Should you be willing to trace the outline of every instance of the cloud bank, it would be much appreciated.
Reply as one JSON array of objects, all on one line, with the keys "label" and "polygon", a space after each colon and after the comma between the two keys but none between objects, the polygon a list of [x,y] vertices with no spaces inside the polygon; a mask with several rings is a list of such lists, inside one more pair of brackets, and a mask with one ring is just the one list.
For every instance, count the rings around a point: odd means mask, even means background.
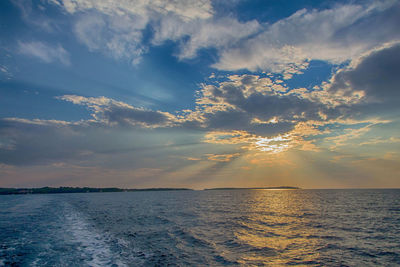
[{"label": "cloud bank", "polygon": [[[151,129],[190,130],[204,133],[203,142],[211,144],[222,144],[237,145],[242,149],[276,153],[293,148],[309,151],[318,151],[321,147],[336,149],[350,140],[362,137],[377,125],[389,123],[396,120],[393,116],[400,111],[397,104],[399,96],[398,88],[400,73],[400,47],[398,43],[369,52],[355,64],[340,71],[325,86],[309,89],[304,88],[290,89],[272,81],[267,75],[229,75],[226,81],[204,84],[198,93],[195,109],[172,113],[135,107],[125,103],[104,97],[86,97],[74,95],[63,95],[57,99],[85,106],[91,111],[92,119],[73,122],[41,120],[29,120],[12,118],[2,119],[1,125],[3,162],[7,163],[12,159],[11,154],[17,150],[26,151],[47,151],[47,149],[30,149],[31,143],[45,144],[49,151],[62,151],[65,156],[72,150],[76,152],[82,147],[82,141],[66,142],[70,144],[68,148],[58,148],[66,137],[75,138],[85,134],[88,139],[95,129]],[[15,157],[22,161],[30,159],[39,159],[40,155],[21,157],[18,152]],[[221,158],[211,156],[208,158],[217,160]],[[57,158],[54,154],[50,157]]]},{"label": "cloud bank", "polygon": [[[74,29],[77,38],[92,51],[101,51],[115,58],[131,60],[135,64],[139,63],[142,55],[153,45],[160,45],[167,41],[171,40],[179,44],[180,48],[176,55],[179,59],[184,60],[196,57],[199,50],[206,48],[216,49],[218,57],[212,68],[230,71],[245,69],[252,71],[265,71],[284,74],[288,80],[293,74],[300,73],[307,68],[310,60],[324,60],[336,65],[356,58],[381,44],[399,40],[400,32],[398,27],[400,14],[400,4],[396,1],[368,1],[358,4],[337,4],[328,9],[302,9],[287,17],[273,23],[269,23],[255,20],[241,21],[232,16],[221,16],[216,13],[210,1],[120,1],[116,3],[101,0],[97,1],[85,0],[76,1],[64,0],[51,1],[76,18]],[[143,38],[151,28],[150,41]]]}]

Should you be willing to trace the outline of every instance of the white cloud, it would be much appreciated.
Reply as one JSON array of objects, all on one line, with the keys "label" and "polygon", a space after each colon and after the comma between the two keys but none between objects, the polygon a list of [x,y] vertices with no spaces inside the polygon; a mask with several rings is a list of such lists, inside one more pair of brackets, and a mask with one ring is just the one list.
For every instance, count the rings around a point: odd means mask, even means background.
[{"label": "white cloud", "polygon": [[[290,16],[271,24],[263,23],[253,20],[243,22],[232,16],[217,17],[210,0],[157,0],[153,1],[133,0],[110,1],[106,0],[51,0],[74,16],[76,20],[74,29],[78,39],[92,51],[99,51],[118,59],[126,59],[136,64],[147,50],[149,45],[159,45],[168,40],[173,40],[181,46],[176,55],[179,59],[195,58],[199,49],[206,48],[216,48],[220,59],[212,67],[222,70],[232,70],[246,69],[253,71],[267,71],[284,74],[285,79],[291,78],[293,74],[300,73],[307,68],[310,60],[324,60],[335,64],[354,59],[369,50],[384,43],[400,39],[400,30],[397,26],[400,22],[400,3],[391,0],[367,1],[361,4],[338,4],[328,9],[316,10],[301,9]],[[143,32],[151,26],[154,34],[148,43],[143,41]]]},{"label": "white cloud", "polygon": [[211,1],[207,0],[185,0],[181,1],[173,0],[154,0],[150,1],[144,0],[122,0],[118,1],[98,0],[59,0],[53,2],[57,3],[65,8],[70,13],[74,13],[94,9],[104,14],[111,15],[135,15],[148,16],[155,12],[162,14],[167,14],[171,13],[179,16],[184,20],[200,19],[209,18],[212,14],[212,10]]},{"label": "white cloud", "polygon": [[[364,6],[360,5],[341,5],[331,9],[321,10],[300,10],[291,16],[266,27],[265,31],[233,48],[221,51],[221,58],[213,67],[223,70],[229,70],[248,69],[252,71],[263,70],[292,74],[297,73],[307,67],[308,60],[324,60],[333,63],[338,63],[358,57],[363,53],[385,42],[392,41],[400,38],[400,30],[395,26],[399,20],[395,15],[389,17],[389,13],[400,14],[400,8],[398,3],[393,5],[393,1],[385,1]],[[381,23],[376,23],[377,19]]]},{"label": "white cloud", "polygon": [[0,65],[0,79],[5,78],[3,79],[7,79],[7,80],[12,78],[13,76],[13,75],[8,66],[1,64]]},{"label": "white cloud", "polygon": [[256,20],[243,23],[238,22],[236,19],[228,18],[212,21],[206,21],[193,27],[193,31],[189,33],[190,38],[188,42],[183,45],[181,52],[179,55],[180,58],[191,58],[196,56],[196,53],[199,49],[209,47],[214,47],[218,49],[229,47],[238,41],[253,34],[259,30],[260,26]]},{"label": "white cloud", "polygon": [[101,16],[88,15],[79,19],[75,25],[75,32],[79,40],[83,43],[88,47],[90,51],[94,51],[100,49],[102,38],[102,33],[106,23]]},{"label": "white cloud", "polygon": [[122,59],[126,58],[132,61],[133,63],[137,61],[145,50],[145,47],[141,44],[142,40],[142,30],[146,27],[147,19],[140,16],[107,16],[94,12],[79,17],[76,22],[74,28],[75,33],[79,41],[86,45],[90,51],[102,51],[106,54],[118,59]]},{"label": "white cloud", "polygon": [[365,52],[384,43],[400,39],[400,30],[396,26],[399,22],[400,6],[398,2],[389,0],[370,2],[359,4],[336,5],[329,9],[319,10],[311,10],[301,9],[290,16],[272,24],[260,23],[255,20],[240,22],[234,17],[216,17],[211,2],[206,0],[164,1],[125,0],[121,1],[91,0],[59,0],[55,2],[68,12],[76,15],[75,32],[79,40],[92,51],[101,51],[118,59],[125,58],[135,63],[139,62],[142,54],[146,52],[149,44],[143,43],[143,32],[148,26],[152,27],[154,34],[149,43],[158,46],[168,39],[180,43],[180,50],[176,55],[181,59],[194,58],[200,48],[217,48],[219,59],[212,67],[223,70],[247,69],[251,71],[269,71],[283,74],[286,79],[307,68],[309,60],[324,60],[335,64],[356,58]]},{"label": "white cloud", "polygon": [[181,59],[195,58],[198,50],[204,48],[213,47],[219,49],[224,49],[233,45],[242,39],[246,38],[260,30],[260,24],[255,20],[242,23],[233,18],[227,18],[200,20],[194,20],[183,24],[177,17],[169,17],[167,18],[163,18],[158,24],[154,25],[155,35],[152,41],[156,45],[168,40],[178,41],[184,37],[188,37],[188,41],[181,42],[181,49],[177,56]]},{"label": "white cloud", "polygon": [[155,1],[101,1],[83,0],[79,1],[62,0],[54,2],[70,13],[77,15],[74,30],[78,39],[92,51],[100,51],[117,59],[125,58],[135,63],[139,62],[142,55],[148,48],[148,44],[143,43],[143,31],[150,25],[154,31],[154,35],[151,40],[151,45],[159,45],[168,40],[179,42],[181,48],[177,55],[180,59],[192,58],[196,56],[199,49],[213,47],[220,49],[224,49],[249,36],[256,33],[260,28],[259,23],[254,20],[243,23],[232,17],[218,18],[213,17],[214,12],[210,1],[187,0],[183,1],[167,1],[163,0]]},{"label": "white cloud", "polygon": [[59,44],[52,46],[48,44],[42,42],[36,41],[31,42],[18,42],[18,49],[19,53],[30,56],[38,58],[46,63],[51,63],[57,61],[63,64],[68,66],[71,64],[70,61],[69,53]]},{"label": "white cloud", "polygon": [[160,22],[160,25],[164,25],[164,21],[168,21],[168,18],[173,17],[178,21],[178,25],[185,25],[194,20],[202,20],[212,17],[212,9],[211,2],[207,0],[200,1],[196,0],[177,1],[171,0],[161,0],[151,1],[135,0],[131,1],[127,0],[117,1],[95,0],[82,0],[78,1],[66,0],[52,1],[63,8],[68,12],[77,16],[75,27],[75,32],[79,40],[84,44],[92,51],[99,51],[112,56],[117,59],[124,58],[130,60],[134,64],[139,62],[142,54],[147,50],[146,44],[143,44],[143,32],[151,22]]}]

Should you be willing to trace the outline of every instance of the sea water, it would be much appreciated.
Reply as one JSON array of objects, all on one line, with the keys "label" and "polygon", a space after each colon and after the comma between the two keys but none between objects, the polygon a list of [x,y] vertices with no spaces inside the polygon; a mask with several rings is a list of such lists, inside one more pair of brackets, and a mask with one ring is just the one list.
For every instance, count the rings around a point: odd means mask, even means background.
[{"label": "sea water", "polygon": [[215,190],[209,191],[169,191],[71,194],[19,195],[0,196],[0,266],[235,266],[292,265],[327,266],[400,266],[400,190]]}]

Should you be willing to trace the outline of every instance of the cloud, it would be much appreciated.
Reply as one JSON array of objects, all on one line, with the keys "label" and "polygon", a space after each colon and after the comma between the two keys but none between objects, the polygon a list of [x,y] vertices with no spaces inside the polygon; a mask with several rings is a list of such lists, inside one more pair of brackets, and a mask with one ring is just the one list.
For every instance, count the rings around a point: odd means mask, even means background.
[{"label": "cloud", "polygon": [[[228,77],[227,81],[220,82],[213,85],[205,85],[199,92],[199,96],[197,100],[198,107],[197,112],[206,128],[217,130],[245,130],[259,134],[268,135],[278,134],[291,130],[297,122],[313,119],[317,120],[321,119],[320,112],[327,113],[327,108],[324,104],[317,100],[287,93],[288,88],[277,86],[269,78],[255,75],[234,75]],[[309,94],[308,89],[302,94]]]},{"label": "cloud", "polygon": [[36,1],[35,3],[30,0],[13,0],[12,3],[19,8],[21,13],[21,17],[29,27],[30,26],[33,28],[39,28],[49,33],[54,32],[57,28],[57,22],[45,16],[40,12],[35,12],[35,8],[46,9]]},{"label": "cloud", "polygon": [[[156,45],[159,45],[168,40],[180,41],[180,50],[177,54],[179,59],[188,59],[196,57],[199,49],[212,47],[218,49],[218,50],[230,47],[241,40],[252,35],[260,30],[260,24],[255,20],[242,23],[231,17],[202,20],[194,20],[183,24],[177,17],[170,17],[164,18],[157,23],[153,25],[155,32],[152,43]],[[181,39],[186,37],[188,40],[182,41]]]},{"label": "cloud", "polygon": [[13,76],[12,72],[11,72],[9,67],[5,65],[1,64],[0,65],[0,79],[6,79],[8,80],[12,78]]},{"label": "cloud", "polygon": [[236,158],[240,156],[240,153],[235,153],[231,154],[208,154],[206,155],[208,160],[212,161],[223,162],[229,162]]},{"label": "cloud", "polygon": [[147,19],[142,17],[118,16],[109,17],[95,12],[93,12],[78,18],[74,26],[74,31],[79,41],[87,46],[90,52],[101,51],[110,56],[116,59],[130,59],[134,65],[140,61],[140,56],[146,51],[146,47],[141,44],[142,40],[142,31],[145,27],[147,23]]},{"label": "cloud", "polygon": [[[322,147],[334,150],[347,145],[349,140],[362,138],[375,125],[393,121],[380,114],[369,110],[371,106],[379,104],[382,109],[399,110],[397,105],[398,93],[398,57],[400,49],[398,44],[392,44],[372,51],[335,75],[330,82],[316,88],[303,88],[291,89],[284,86],[281,82],[275,83],[266,75],[230,75],[223,81],[210,84],[203,84],[197,95],[196,104],[194,110],[184,110],[174,114],[167,112],[136,107],[123,102],[104,97],[86,97],[74,95],[64,95],[57,99],[85,106],[91,111],[92,119],[84,121],[70,122],[42,120],[11,119],[3,120],[3,124],[16,127],[23,126],[37,130],[46,128],[50,133],[59,129],[78,135],[99,128],[120,130],[125,129],[172,129],[185,131],[189,130],[204,133],[204,144],[232,145],[241,150],[263,151],[269,153],[277,153],[292,149],[312,151],[317,151]],[[1,147],[19,148],[18,143],[28,137],[13,139],[13,135],[5,134]],[[46,141],[40,138],[39,143]]]},{"label": "cloud", "polygon": [[254,71],[266,71],[284,74],[285,79],[291,78],[293,74],[299,73],[308,68],[310,60],[322,60],[337,64],[354,59],[373,48],[388,42],[399,40],[400,31],[397,26],[400,22],[400,4],[396,1],[367,1],[360,4],[337,4],[325,9],[301,9],[290,16],[279,20],[272,24],[265,23],[255,20],[241,21],[231,15],[222,17],[214,11],[211,1],[205,0],[156,1],[128,0],[115,2],[103,0],[81,0],[77,1],[63,0],[54,0],[53,2],[75,18],[74,31],[78,39],[92,51],[99,51],[118,59],[127,59],[134,64],[140,62],[141,56],[146,53],[151,45],[160,45],[169,40],[176,42],[179,46],[176,56],[182,60],[196,57],[200,49],[213,48],[217,53],[217,62],[211,66],[220,70],[233,71],[243,69]]},{"label": "cloud", "polygon": [[[206,0],[200,1],[193,0],[179,1],[141,1],[143,0],[110,2],[105,0],[92,1],[88,0],[74,1],[66,0],[52,1],[69,13],[76,17],[76,22],[74,28],[75,33],[78,39],[89,48],[90,51],[99,51],[118,59],[128,59],[134,64],[140,63],[141,55],[146,52],[148,48],[147,44],[143,40],[143,33],[150,24],[159,25],[166,25],[169,18],[173,17],[178,25],[187,24],[194,20],[203,20],[211,17],[213,12],[211,2]],[[169,36],[171,40],[173,36]]]},{"label": "cloud", "polygon": [[399,85],[400,83],[400,43],[394,43],[371,51],[358,60],[356,64],[347,69],[341,71],[334,76],[332,82],[329,86],[329,92],[340,93],[344,95],[348,95],[355,91],[362,91],[364,95],[364,100],[369,103],[374,102],[378,102],[387,104],[390,103],[397,102],[400,97]]},{"label": "cloud", "polygon": [[149,110],[142,108],[134,107],[125,103],[104,97],[87,97],[72,95],[65,95],[57,98],[59,99],[71,102],[75,104],[87,106],[92,112],[92,116],[96,122],[100,122],[107,125],[114,126],[138,126],[151,128],[172,126],[173,124],[177,122],[177,118],[173,115],[167,112]]},{"label": "cloud", "polygon": [[187,135],[183,139],[180,133],[172,134],[168,131],[155,131],[147,126],[139,127],[126,127],[122,125],[112,125],[94,120],[72,122],[48,120],[32,120],[13,118],[1,118],[0,123],[0,162],[9,165],[46,165],[61,162],[82,166],[98,166],[124,169],[149,167],[162,164],[153,162],[163,158],[167,167],[170,162],[167,157],[174,151],[184,150],[187,143],[194,144]]},{"label": "cloud", "polygon": [[398,104],[399,94],[398,88],[399,80],[400,45],[396,43],[389,43],[380,48],[372,49],[359,58],[355,59],[349,66],[336,73],[329,82],[315,88],[301,88],[291,89],[283,86],[277,87],[267,76],[253,75],[229,75],[225,81],[203,86],[199,92],[197,102],[198,106],[196,111],[205,128],[212,132],[206,135],[205,142],[220,144],[240,144],[241,148],[274,152],[279,152],[294,149],[318,151],[321,146],[331,150],[350,145],[349,140],[361,140],[376,125],[389,123],[397,120],[396,116],[400,111]]},{"label": "cloud", "polygon": [[[301,88],[291,89],[279,82],[275,83],[266,75],[228,75],[224,81],[214,81],[210,84],[203,84],[198,92],[194,109],[172,113],[135,107],[124,102],[104,97],[88,97],[73,95],[61,95],[58,99],[87,107],[92,115],[92,119],[73,122],[49,120],[14,118],[2,119],[0,125],[0,162],[8,164],[21,164],[25,162],[60,160],[71,158],[81,159],[92,154],[96,155],[110,151],[124,151],[126,144],[121,144],[118,139],[122,131],[136,132],[154,130],[183,132],[192,131],[197,133],[196,141],[215,146],[232,146],[229,155],[245,151],[274,154],[292,150],[313,151],[346,149],[356,140],[361,144],[368,144],[365,140],[366,135],[372,135],[377,125],[399,122],[395,115],[400,111],[398,104],[399,95],[398,88],[400,73],[399,59],[400,47],[396,42],[371,51],[334,75],[330,81],[316,88]],[[216,156],[227,154],[221,151],[210,154],[210,160],[227,160],[235,157]],[[98,147],[108,146],[104,151]],[[379,139],[374,143],[383,143]],[[133,140],[125,140],[127,144]]]},{"label": "cloud", "polygon": [[18,44],[18,50],[21,54],[37,58],[46,63],[52,63],[57,61],[67,66],[71,65],[69,53],[59,44],[55,46],[41,42],[37,41],[29,42],[24,42],[20,41]]},{"label": "cloud", "polygon": [[333,145],[331,147],[332,150],[336,149],[336,148],[341,146],[348,145],[348,141],[351,140],[360,138],[362,136],[371,130],[371,127],[375,124],[369,124],[365,126],[357,129],[345,129],[343,134],[331,137],[327,137],[326,140],[329,141],[333,141]]},{"label": "cloud", "polygon": [[295,149],[307,151],[317,151],[319,150],[311,140],[304,140],[305,135],[297,131],[291,131],[284,134],[276,135],[272,137],[268,137],[252,134],[246,131],[229,131],[225,132],[219,131],[212,131],[214,132],[209,132],[205,135],[204,142],[209,143],[223,145],[232,145],[239,146],[240,150],[249,150],[253,152],[261,152],[270,154],[274,154],[284,152],[290,149]]},{"label": "cloud", "polygon": [[[15,165],[36,163],[51,160],[58,160],[70,157],[78,157],[79,151],[79,146],[82,145],[78,138],[83,136],[77,131],[73,129],[73,125],[66,122],[35,120],[32,121],[23,119],[6,118],[0,120],[0,135],[8,141],[10,145],[7,149],[0,149],[0,162],[7,164]],[[70,144],[73,139],[73,145]]]},{"label": "cloud", "polygon": [[116,3],[105,0],[80,0],[76,1],[66,0],[54,0],[53,2],[65,8],[70,14],[93,9],[108,15],[129,15],[133,14],[138,15],[145,16],[155,12],[162,14],[173,14],[178,16],[185,20],[202,19],[210,17],[212,14],[212,9],[211,2],[207,0],[195,1],[197,0],[186,0],[182,1],[168,0],[155,0],[150,2],[146,0],[123,0]]},{"label": "cloud", "polygon": [[[381,47],[369,51],[360,58],[355,59],[349,66],[337,72],[330,81],[314,88],[297,88],[293,89],[286,87],[280,83],[275,83],[266,75],[229,75],[225,81],[209,84],[204,84],[198,94],[196,110],[193,112],[205,128],[215,131],[245,131],[267,137],[284,134],[296,130],[298,126],[311,121],[320,128],[324,125],[337,123],[343,125],[355,124],[362,121],[371,124],[390,121],[399,113],[398,103],[399,95],[398,84],[400,84],[399,76],[400,48],[399,43],[388,43]],[[316,131],[308,127],[307,131]]]},{"label": "cloud", "polygon": [[[359,144],[360,146],[363,145],[373,145],[385,143],[400,143],[400,138],[396,137],[391,137],[387,139],[379,138],[375,138]],[[390,153],[386,156],[390,157],[393,154],[397,154],[395,153],[391,153],[387,152]]]},{"label": "cloud", "polygon": [[278,21],[271,25],[266,25],[263,32],[241,43],[236,47],[221,51],[221,56],[218,62],[213,65],[216,69],[229,70],[247,69],[252,71],[261,70],[267,70],[272,72],[288,74],[287,78],[291,78],[291,74],[298,73],[307,67],[309,60],[322,60],[337,64],[357,57],[375,47],[390,41],[399,40],[400,36],[400,31],[398,27],[400,14],[400,4],[392,1],[383,1],[379,2],[369,2],[365,5],[338,5],[330,9],[320,10],[309,10],[303,9],[298,11],[289,17]]}]

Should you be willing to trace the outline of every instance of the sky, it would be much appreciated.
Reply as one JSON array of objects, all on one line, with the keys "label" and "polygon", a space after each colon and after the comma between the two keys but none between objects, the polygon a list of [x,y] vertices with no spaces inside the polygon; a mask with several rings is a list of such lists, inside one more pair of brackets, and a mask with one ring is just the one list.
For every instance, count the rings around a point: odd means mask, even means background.
[{"label": "sky", "polygon": [[400,1],[388,0],[377,1],[253,0],[119,0],[2,0],[0,4],[0,187],[80,186],[137,188],[160,187],[185,187],[197,189],[216,187],[257,187],[289,185],[305,188],[400,188]]}]

